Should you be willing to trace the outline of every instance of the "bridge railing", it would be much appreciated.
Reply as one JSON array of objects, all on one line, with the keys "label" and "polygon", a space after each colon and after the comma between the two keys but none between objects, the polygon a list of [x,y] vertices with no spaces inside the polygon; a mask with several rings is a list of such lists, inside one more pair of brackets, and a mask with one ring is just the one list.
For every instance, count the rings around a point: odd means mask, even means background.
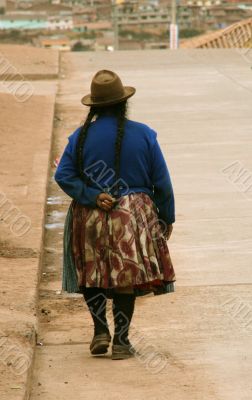
[{"label": "bridge railing", "polygon": [[252,18],[249,18],[236,23],[224,29],[209,34],[203,35],[194,39],[188,40],[181,43],[181,48],[241,48],[245,46],[252,38]]}]

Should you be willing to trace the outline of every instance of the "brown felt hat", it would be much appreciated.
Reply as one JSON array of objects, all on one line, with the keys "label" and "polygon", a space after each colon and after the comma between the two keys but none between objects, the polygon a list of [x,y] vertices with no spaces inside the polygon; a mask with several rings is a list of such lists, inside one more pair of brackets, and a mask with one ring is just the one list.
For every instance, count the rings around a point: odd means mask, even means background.
[{"label": "brown felt hat", "polygon": [[101,106],[112,105],[120,102],[125,100],[134,95],[136,89],[133,87],[123,86],[121,80],[117,74],[111,71],[107,70],[101,70],[96,73],[92,80],[91,85],[91,93],[85,96],[81,100],[82,104],[89,106]]}]

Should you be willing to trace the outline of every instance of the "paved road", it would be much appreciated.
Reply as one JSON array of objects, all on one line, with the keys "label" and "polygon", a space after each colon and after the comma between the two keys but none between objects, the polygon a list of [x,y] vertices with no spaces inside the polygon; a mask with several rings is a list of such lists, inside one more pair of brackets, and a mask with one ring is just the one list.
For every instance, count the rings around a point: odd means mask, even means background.
[{"label": "paved road", "polygon": [[[132,332],[140,341],[146,358],[115,362],[108,357],[90,358],[88,346],[92,331],[90,318],[80,296],[73,297],[54,294],[60,288],[61,260],[59,256],[63,228],[59,225],[47,232],[46,246],[50,246],[51,255],[46,258],[40,292],[40,306],[48,309],[50,314],[41,316],[39,336],[44,345],[37,349],[32,400],[67,399],[71,398],[104,400],[123,399],[223,400],[252,400],[251,374],[252,370],[252,272],[251,267],[252,249],[252,142],[251,135],[252,83],[250,66],[238,51],[232,50],[190,50],[186,51],[166,51],[66,54],[62,56],[62,75],[56,109],[58,120],[54,134],[54,155],[63,150],[67,137],[78,125],[83,116],[83,109],[79,102],[81,96],[89,90],[90,79],[98,69],[108,68],[117,71],[125,84],[136,86],[137,92],[131,101],[131,118],[147,123],[156,130],[172,176],[176,197],[177,219],[170,247],[177,275],[177,292],[171,295],[138,299]],[[50,212],[63,217],[68,201],[51,181],[50,192],[54,197],[61,196],[60,205],[50,206]],[[150,362],[146,357],[154,349],[161,354],[159,362]]]}]

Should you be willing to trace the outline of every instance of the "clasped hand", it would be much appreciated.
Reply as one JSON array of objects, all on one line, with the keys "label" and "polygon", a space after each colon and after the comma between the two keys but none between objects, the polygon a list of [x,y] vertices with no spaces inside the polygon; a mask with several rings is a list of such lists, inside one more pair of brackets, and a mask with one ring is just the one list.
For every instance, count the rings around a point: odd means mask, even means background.
[{"label": "clasped hand", "polygon": [[[96,202],[98,207],[105,211],[109,211],[114,207],[115,203],[117,200],[113,197],[107,193],[100,193],[97,197]],[[163,227],[163,233],[166,240],[169,240],[172,233],[173,227],[173,226],[171,223],[170,225],[166,225],[165,230]]]},{"label": "clasped hand", "polygon": [[98,207],[106,211],[110,211],[113,207],[116,201],[116,199],[112,197],[112,196],[107,193],[100,193],[97,197],[96,202]]}]

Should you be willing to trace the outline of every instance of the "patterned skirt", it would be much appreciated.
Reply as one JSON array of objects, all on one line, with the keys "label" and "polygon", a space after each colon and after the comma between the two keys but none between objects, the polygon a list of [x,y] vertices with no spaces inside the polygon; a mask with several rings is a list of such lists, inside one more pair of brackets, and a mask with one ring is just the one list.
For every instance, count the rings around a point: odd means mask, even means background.
[{"label": "patterned skirt", "polygon": [[[112,211],[106,212],[98,208],[90,208],[73,201],[71,205],[72,217],[70,221],[71,227],[71,235],[70,239],[78,289],[77,292],[82,292],[84,287],[100,287],[106,289],[107,297],[112,297],[114,288],[131,287],[137,296],[153,293],[157,295],[174,291],[175,275],[166,240],[163,235],[156,208],[151,198],[146,193],[133,193],[119,198]],[[67,290],[67,286],[63,284],[63,289]]]}]

